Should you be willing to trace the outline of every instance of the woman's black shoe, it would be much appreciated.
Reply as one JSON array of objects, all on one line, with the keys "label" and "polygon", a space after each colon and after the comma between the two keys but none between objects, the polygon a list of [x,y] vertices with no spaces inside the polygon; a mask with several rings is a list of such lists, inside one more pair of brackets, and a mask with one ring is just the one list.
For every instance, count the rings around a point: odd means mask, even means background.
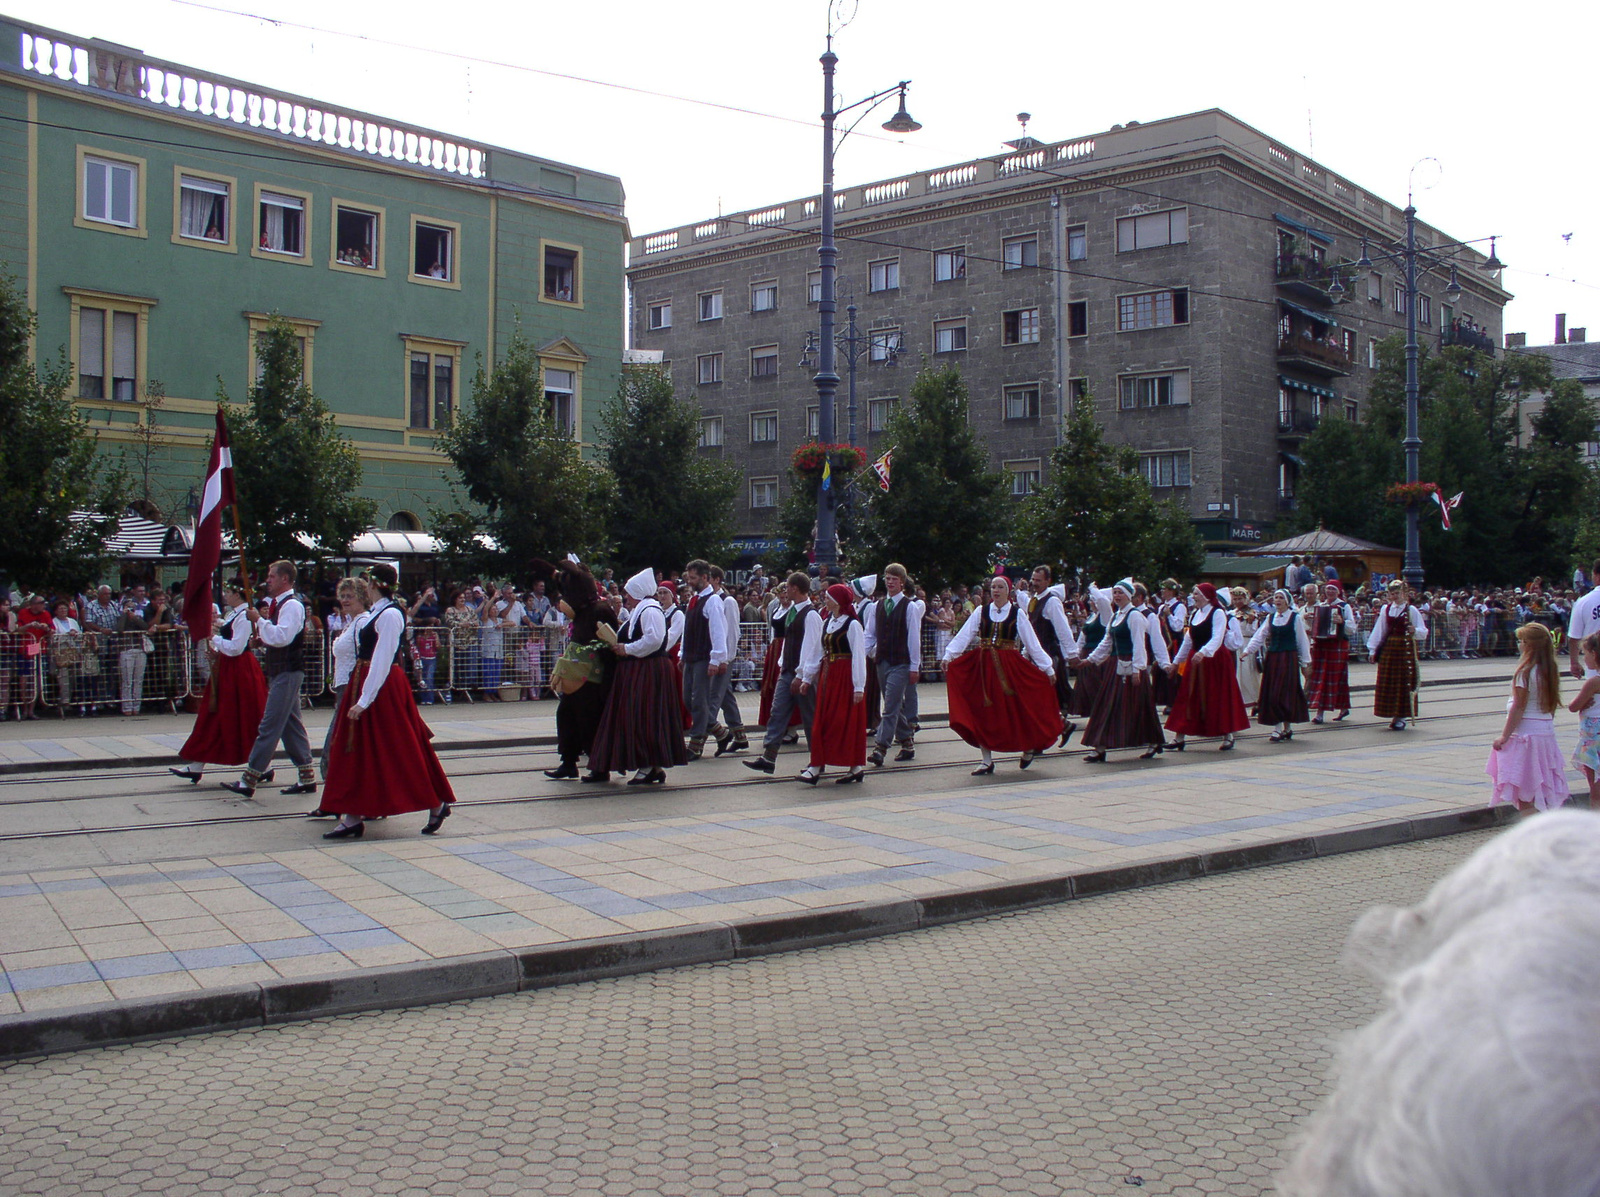
[{"label": "woman's black shoe", "polygon": [[643,777],[630,778],[627,784],[632,785],[644,785],[665,784],[666,776],[664,769],[655,768]]},{"label": "woman's black shoe", "polygon": [[575,779],[579,777],[579,773],[575,763],[563,762],[558,768],[544,770],[544,775],[549,778],[557,780],[568,779]]},{"label": "woman's black shoe", "polygon": [[1166,744],[1164,747],[1166,751],[1181,752],[1185,751],[1186,747],[1186,741],[1181,739]]},{"label": "woman's black shoe", "polygon": [[995,764],[991,761],[980,765],[980,766],[972,771],[971,776],[985,776],[992,775],[995,771]]},{"label": "woman's black shoe", "polygon": [[323,834],[322,838],[329,840],[351,838],[360,839],[364,833],[364,821],[353,824],[339,826]]},{"label": "woman's black shoe", "polygon": [[597,771],[591,769],[581,777],[581,781],[587,783],[608,783],[610,780],[610,771]]},{"label": "woman's black shoe", "polygon": [[1143,760],[1147,760],[1151,759],[1163,751],[1162,746],[1156,745],[1148,748],[1145,752],[1141,753],[1139,759]]},{"label": "woman's black shoe", "polygon": [[190,782],[196,785],[202,778],[202,773],[184,769],[173,768],[169,768],[169,772],[173,775],[179,778]]},{"label": "woman's black shoe", "polygon": [[445,819],[449,817],[452,812],[452,804],[443,804],[439,811],[432,814],[428,822],[422,830],[421,834],[432,835],[437,833]]},{"label": "woman's black shoe", "polygon": [[1064,725],[1064,730],[1059,740],[1058,747],[1065,747],[1069,738],[1077,731],[1077,723],[1069,721]]},{"label": "woman's black shoe", "polygon": [[841,785],[855,783],[861,783],[864,779],[864,770],[860,768],[856,768],[847,774],[835,779],[835,785]]},{"label": "woman's black shoe", "polygon": [[1224,737],[1223,741],[1217,750],[1220,752],[1233,750],[1235,746],[1234,735],[1230,734]]},{"label": "woman's black shoe", "polygon": [[1104,750],[1098,750],[1082,758],[1087,763],[1105,763],[1106,759],[1106,754]]}]

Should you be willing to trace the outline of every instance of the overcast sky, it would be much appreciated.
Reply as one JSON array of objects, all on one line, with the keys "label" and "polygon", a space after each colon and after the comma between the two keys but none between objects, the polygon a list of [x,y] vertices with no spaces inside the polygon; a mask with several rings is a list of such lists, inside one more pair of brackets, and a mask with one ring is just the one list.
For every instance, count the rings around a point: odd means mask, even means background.
[{"label": "overcast sky", "polygon": [[[864,0],[836,41],[842,103],[911,78],[910,111],[925,129],[898,140],[877,129],[890,107],[840,149],[839,184],[855,184],[995,153],[1017,133],[1016,112],[1031,112],[1030,133],[1048,142],[1217,106],[1382,197],[1402,205],[1413,163],[1437,159],[1417,170],[1419,217],[1463,240],[1499,234],[1505,286],[1516,294],[1504,327],[1548,344],[1558,310],[1600,338],[1600,225],[1592,218],[1600,175],[1592,84],[1600,8],[1593,3],[1425,4],[1404,2],[1067,4],[1054,0],[1017,0],[994,6],[939,0]],[[151,55],[621,176],[635,235],[814,193],[820,189],[821,67],[827,0],[453,0],[316,0],[0,0],[10,15],[138,47]],[[595,84],[535,72],[584,76]]]}]

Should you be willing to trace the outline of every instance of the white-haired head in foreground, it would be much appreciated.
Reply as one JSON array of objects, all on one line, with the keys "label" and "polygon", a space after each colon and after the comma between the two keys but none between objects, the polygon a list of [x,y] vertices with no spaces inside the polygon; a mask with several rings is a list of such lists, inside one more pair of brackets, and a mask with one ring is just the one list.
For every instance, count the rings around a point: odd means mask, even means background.
[{"label": "white-haired head in foreground", "polygon": [[1416,908],[1374,908],[1352,930],[1346,956],[1385,983],[1385,1010],[1341,1048],[1332,1096],[1310,1123],[1277,1187],[1289,1197],[1600,1197],[1600,814],[1568,810],[1531,818],[1487,844],[1442,880]]}]

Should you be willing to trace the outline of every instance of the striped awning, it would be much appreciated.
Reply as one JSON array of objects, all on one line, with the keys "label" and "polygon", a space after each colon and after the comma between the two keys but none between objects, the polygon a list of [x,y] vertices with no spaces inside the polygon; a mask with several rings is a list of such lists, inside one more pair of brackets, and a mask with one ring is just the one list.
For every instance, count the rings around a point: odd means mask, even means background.
[{"label": "striped awning", "polygon": [[1336,399],[1340,397],[1333,390],[1280,374],[1279,379],[1280,385],[1286,388],[1300,390],[1330,399]]}]

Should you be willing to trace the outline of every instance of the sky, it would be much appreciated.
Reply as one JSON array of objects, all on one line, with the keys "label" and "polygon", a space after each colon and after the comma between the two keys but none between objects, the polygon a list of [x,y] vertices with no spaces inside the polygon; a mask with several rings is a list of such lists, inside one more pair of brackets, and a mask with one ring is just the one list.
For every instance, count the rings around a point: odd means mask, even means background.
[{"label": "sky", "polygon": [[[1451,6],[1355,0],[1339,5],[1232,2],[1071,5],[1055,0],[1013,0],[994,9],[946,0],[833,0],[841,104],[911,79],[909,111],[925,128],[900,138],[878,129],[892,107],[867,120],[838,150],[838,184],[853,185],[998,153],[1018,133],[1017,112],[1032,113],[1029,134],[1049,142],[1218,106],[1371,192],[1402,205],[1412,179],[1420,219],[1463,241],[1496,235],[1512,301],[1503,327],[1549,344],[1558,311],[1600,339],[1600,222],[1594,218],[1600,160],[1588,135],[1595,114],[1589,83],[1600,6],[1527,0],[1513,7],[1471,0]],[[821,189],[821,66],[830,0],[460,0],[447,4],[394,0],[0,0],[7,14],[83,37],[99,36],[178,63],[620,176],[634,235],[814,194]]]}]

